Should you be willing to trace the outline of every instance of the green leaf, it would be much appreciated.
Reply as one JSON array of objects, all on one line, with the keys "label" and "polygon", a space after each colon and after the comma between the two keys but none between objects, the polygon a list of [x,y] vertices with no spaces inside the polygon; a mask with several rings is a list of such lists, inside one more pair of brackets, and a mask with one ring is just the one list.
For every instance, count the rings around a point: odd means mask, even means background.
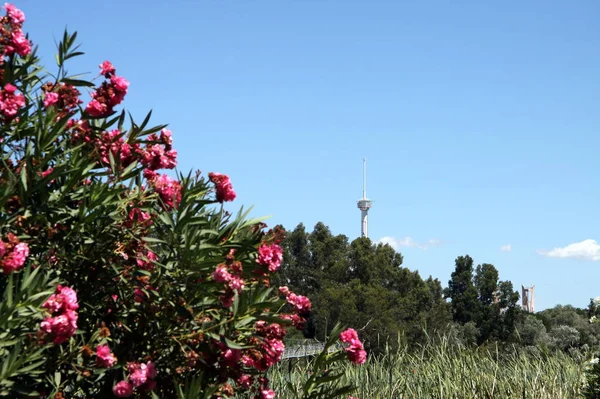
[{"label": "green leaf", "polygon": [[83,80],[77,79],[67,78],[63,78],[62,81],[63,83],[71,85],[77,87],[95,87],[95,84],[91,82]]}]

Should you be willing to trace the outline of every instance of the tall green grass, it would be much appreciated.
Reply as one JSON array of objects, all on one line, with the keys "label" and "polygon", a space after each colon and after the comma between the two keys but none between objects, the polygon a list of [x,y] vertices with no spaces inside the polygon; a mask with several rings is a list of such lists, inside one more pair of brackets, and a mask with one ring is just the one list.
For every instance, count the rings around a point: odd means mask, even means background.
[{"label": "tall green grass", "polygon": [[[354,395],[361,399],[376,398],[437,398],[441,399],[458,398],[514,398],[549,399],[578,398],[584,379],[584,361],[583,356],[577,359],[561,352],[546,354],[520,350],[500,351],[495,348],[467,348],[455,345],[449,345],[445,339],[438,343],[425,345],[417,350],[410,351],[405,348],[390,351],[379,357],[372,357],[362,366],[346,365],[342,383],[351,383],[358,387]],[[310,368],[310,361],[297,361],[290,370],[289,363],[284,362],[272,370],[270,377],[279,399],[293,398],[286,386],[288,380],[293,386],[300,386],[300,381],[305,380]]]}]

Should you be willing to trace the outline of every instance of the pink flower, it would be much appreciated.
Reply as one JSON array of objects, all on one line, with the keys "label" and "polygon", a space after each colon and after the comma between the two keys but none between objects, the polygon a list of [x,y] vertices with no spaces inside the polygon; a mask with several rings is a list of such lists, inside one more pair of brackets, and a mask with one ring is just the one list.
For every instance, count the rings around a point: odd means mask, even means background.
[{"label": "pink flower", "polygon": [[99,65],[100,70],[101,70],[100,74],[103,75],[110,75],[115,73],[117,71],[116,70],[112,63],[108,61],[105,61]]},{"label": "pink flower", "polygon": [[219,298],[221,302],[223,307],[228,308],[232,306],[234,297],[233,298],[233,293],[229,293],[227,294],[226,294],[219,296]]},{"label": "pink flower", "polygon": [[232,276],[228,284],[229,288],[233,291],[237,291],[239,295],[245,286],[244,280],[238,276]]},{"label": "pink flower", "polygon": [[115,129],[109,132],[103,132],[100,138],[96,139],[96,143],[99,153],[100,161],[106,164],[110,164],[110,154],[116,160],[118,159],[121,167],[126,167],[135,161],[135,156],[131,151],[136,149],[135,145],[133,147],[124,140],[122,131]]},{"label": "pink flower", "polygon": [[25,20],[25,15],[20,9],[16,8],[13,4],[5,3],[4,7],[7,12],[7,14],[13,24],[22,24]]},{"label": "pink flower", "polygon": [[12,36],[12,46],[15,52],[21,56],[25,56],[29,54],[32,50],[30,41],[24,36],[23,32],[19,30],[20,31],[13,31]]},{"label": "pink flower", "polygon": [[74,311],[78,309],[77,296],[74,290],[65,286],[59,285],[54,293],[42,306],[47,309],[52,313],[52,317],[47,317],[41,324],[41,330],[53,337],[54,344],[60,344],[64,342],[74,335],[77,329],[77,324],[78,314]]},{"label": "pink flower", "polygon": [[47,317],[41,324],[41,329],[45,332],[53,337],[53,342],[56,344],[60,344],[68,340],[72,336],[74,335],[77,329],[77,320],[78,316],[77,313],[71,310],[67,310],[67,311],[55,317]]},{"label": "pink flower", "polygon": [[3,271],[6,275],[22,268],[25,263],[27,258],[29,255],[29,246],[25,243],[18,243],[13,249],[11,253],[6,256],[1,263],[2,265]]},{"label": "pink flower", "polygon": [[135,302],[140,303],[142,303],[147,297],[147,296],[144,292],[144,291],[139,288],[136,287],[134,290],[134,298]]},{"label": "pink flower", "polygon": [[127,381],[123,380],[118,383],[114,386],[113,391],[114,395],[118,397],[128,397],[132,396],[133,392],[133,386]]},{"label": "pink flower", "polygon": [[158,178],[159,174],[150,169],[144,169],[143,172],[143,177],[147,179],[151,184],[153,182]]},{"label": "pink flower", "polygon": [[154,191],[158,193],[166,208],[171,209],[176,208],[181,200],[181,186],[179,182],[171,178],[165,174],[161,175],[157,175],[151,182],[152,186],[153,184]]},{"label": "pink flower", "polygon": [[86,107],[85,111],[91,116],[94,117],[99,117],[103,116],[107,113],[108,109],[106,104],[102,103],[101,103],[95,99],[93,99]]},{"label": "pink flower", "polygon": [[274,391],[269,389],[270,390],[261,390],[260,393],[260,399],[274,399],[276,395]]},{"label": "pink flower", "polygon": [[172,144],[172,132],[169,130],[165,128],[161,130],[160,140],[168,147],[170,147]]},{"label": "pink flower", "polygon": [[176,157],[177,159],[177,152],[173,150],[167,150],[166,152],[164,147],[158,144],[156,144],[147,147],[145,151],[141,155],[141,163],[146,167],[151,170],[156,170],[165,168],[168,169],[173,169],[177,164]]},{"label": "pink flower", "polygon": [[222,363],[226,366],[230,367],[234,367],[241,358],[241,350],[237,349],[228,349],[223,352],[222,357],[223,357],[223,361]]},{"label": "pink flower", "polygon": [[141,253],[137,255],[139,256],[136,260],[137,265],[141,268],[147,270],[151,270],[155,268],[154,262],[158,261],[158,256],[153,252],[149,250],[147,250],[145,255],[143,258]]},{"label": "pink flower", "polygon": [[283,250],[279,245],[275,244],[261,244],[258,249],[258,254],[257,263],[267,266],[270,272],[274,272],[278,270],[280,266],[283,259]]},{"label": "pink flower", "polygon": [[247,374],[242,374],[236,381],[236,382],[240,387],[244,389],[248,389],[252,386],[253,382],[253,378],[252,376]]},{"label": "pink flower", "polygon": [[269,339],[275,339],[282,340],[286,334],[286,330],[283,329],[281,325],[276,323],[272,323],[267,325],[265,321],[258,321],[255,325],[258,335],[265,337]]},{"label": "pink flower", "polygon": [[47,170],[41,173],[42,177],[45,178],[51,174],[54,170],[53,168],[48,168]]},{"label": "pink flower", "polygon": [[366,350],[357,348],[350,346],[352,347],[346,348],[346,352],[350,361],[355,364],[359,365],[365,363],[367,356]]},{"label": "pink flower", "polygon": [[135,387],[139,387],[146,384],[146,388],[153,389],[155,385],[152,380],[156,377],[157,373],[156,368],[153,362],[147,362],[146,364],[132,363],[128,364],[128,371],[130,372],[129,379]]},{"label": "pink flower", "polygon": [[134,226],[132,225],[138,224],[141,226],[146,226],[152,223],[150,214],[138,208],[134,208],[129,212],[127,221],[125,223],[126,226],[130,228]]},{"label": "pink flower", "polygon": [[345,343],[350,344],[343,350],[345,350],[350,361],[355,364],[363,364],[366,360],[367,354],[363,347],[363,343],[359,340],[358,335],[354,329],[349,328],[340,334],[340,340]]},{"label": "pink flower", "polygon": [[76,292],[71,288],[66,286],[58,285],[55,294],[51,295],[48,299],[42,306],[50,311],[50,312],[55,313],[61,312],[69,310],[76,310],[79,308],[77,296]]},{"label": "pink flower", "polygon": [[116,90],[122,92],[126,93],[129,85],[130,83],[123,77],[115,76],[111,76],[110,80]]},{"label": "pink flower", "polygon": [[293,306],[295,310],[298,314],[305,314],[310,312],[311,308],[311,303],[308,297],[293,294],[295,293],[290,293],[287,297],[287,302]]},{"label": "pink flower", "polygon": [[97,364],[101,367],[109,368],[113,366],[117,360],[113,353],[112,353],[107,345],[99,345],[96,349],[97,360]]},{"label": "pink flower", "polygon": [[6,244],[2,241],[0,239],[0,257],[1,259],[4,255],[6,251]]},{"label": "pink flower", "polygon": [[303,330],[305,325],[306,320],[302,317],[297,314],[283,314],[279,316],[284,320],[288,320],[292,321],[292,325],[298,330]]},{"label": "pink flower", "polygon": [[156,377],[157,373],[156,367],[154,363],[152,362],[147,362],[146,365],[146,370],[148,378],[153,379]]},{"label": "pink flower", "polygon": [[360,342],[358,336],[357,332],[353,329],[352,328],[348,328],[340,334],[340,340],[345,343],[351,344],[356,342],[356,341]]},{"label": "pink flower", "polygon": [[274,364],[280,361],[285,349],[285,345],[283,343],[280,339],[266,339],[264,343],[261,348],[263,353],[262,363],[265,370],[270,367]]},{"label": "pink flower", "polygon": [[291,292],[287,286],[278,287],[281,294],[287,297],[290,293]]},{"label": "pink flower", "polygon": [[52,92],[48,92],[45,94],[44,103],[44,107],[48,108],[49,107],[56,104],[58,102],[59,98],[59,97],[58,93]]},{"label": "pink flower", "polygon": [[211,172],[209,175],[209,180],[215,184],[216,192],[216,197],[217,201],[222,203],[225,202],[232,201],[236,198],[236,194],[233,188],[228,176],[223,174]]},{"label": "pink flower", "polygon": [[145,364],[141,364],[138,368],[134,369],[129,376],[130,381],[132,382],[135,387],[138,387],[146,383],[146,382],[148,378],[147,371],[147,367]]},{"label": "pink flower", "polygon": [[17,88],[13,85],[9,83],[7,83],[4,88],[4,89],[7,93],[14,94],[16,92]]},{"label": "pink flower", "polygon": [[217,266],[216,270],[213,272],[212,277],[217,283],[223,283],[227,282],[231,280],[232,276],[228,271],[226,266],[222,264],[218,266]]},{"label": "pink flower", "polygon": [[17,87],[9,83],[4,86],[4,89],[0,93],[0,113],[2,113],[6,120],[10,121],[16,116],[20,108],[22,108],[25,104],[25,97],[21,94],[16,94]]}]

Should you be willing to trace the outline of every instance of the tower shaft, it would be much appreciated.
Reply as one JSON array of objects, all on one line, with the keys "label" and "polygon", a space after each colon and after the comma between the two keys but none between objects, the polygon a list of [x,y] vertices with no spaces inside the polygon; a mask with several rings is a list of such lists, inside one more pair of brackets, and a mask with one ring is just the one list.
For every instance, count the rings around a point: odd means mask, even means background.
[{"label": "tower shaft", "polygon": [[361,211],[361,236],[364,237],[368,237],[368,210],[363,210],[365,211]]}]

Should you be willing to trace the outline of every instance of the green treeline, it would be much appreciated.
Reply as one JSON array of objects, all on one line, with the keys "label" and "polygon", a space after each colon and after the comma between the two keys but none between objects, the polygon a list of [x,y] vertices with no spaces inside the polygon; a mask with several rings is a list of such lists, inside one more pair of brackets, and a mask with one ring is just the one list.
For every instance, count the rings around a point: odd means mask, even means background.
[{"label": "green treeline", "polygon": [[535,351],[551,349],[578,351],[597,344],[600,337],[600,325],[589,323],[589,318],[597,313],[592,301],[587,309],[579,309],[569,306],[560,306],[533,314],[525,313],[518,304],[520,297],[510,281],[500,281],[500,274],[494,265],[485,263],[476,265],[473,259],[467,255],[457,257],[454,262],[454,269],[444,290],[440,279],[429,276],[425,278],[403,266],[403,256],[388,245],[373,243],[369,238],[358,238],[350,242],[345,235],[333,235],[326,225],[319,221],[310,233],[302,223],[288,233],[284,243],[284,262],[274,284],[286,285],[293,291],[309,297],[313,304],[313,311],[303,331],[304,337],[322,340],[337,322],[357,329],[371,353],[383,352],[386,348],[427,342],[432,337],[449,337],[464,346],[505,344],[516,345]]}]

